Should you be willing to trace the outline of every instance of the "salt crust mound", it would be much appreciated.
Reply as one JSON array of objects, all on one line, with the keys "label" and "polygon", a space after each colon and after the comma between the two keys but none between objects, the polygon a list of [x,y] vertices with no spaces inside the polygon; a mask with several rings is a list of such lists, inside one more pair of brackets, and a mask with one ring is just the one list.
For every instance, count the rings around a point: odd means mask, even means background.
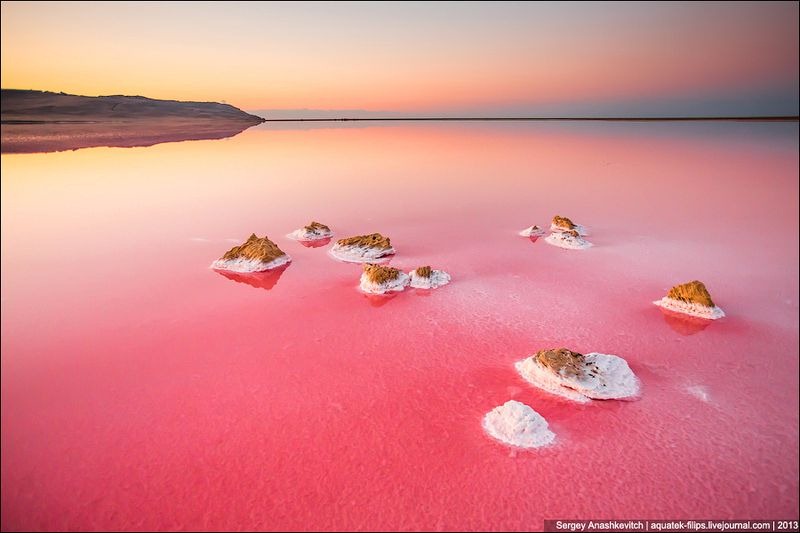
[{"label": "salt crust mound", "polygon": [[330,254],[337,259],[348,262],[369,262],[395,253],[395,249],[391,246],[390,239],[385,237],[378,233],[358,236],[338,240],[330,250]]},{"label": "salt crust mound", "polygon": [[310,224],[294,231],[286,235],[288,238],[299,241],[311,241],[325,239],[331,237],[333,234],[329,227],[313,220]]},{"label": "salt crust mound", "polygon": [[653,302],[657,306],[673,311],[701,318],[715,320],[725,316],[723,310],[717,306],[711,307],[694,302],[687,302],[670,298],[666,296],[661,299]]},{"label": "salt crust mound", "polygon": [[260,238],[252,234],[243,244],[234,247],[227,252],[218,260],[211,263],[211,268],[243,273],[264,271],[276,268],[290,262],[291,258],[286,254],[273,242],[267,237]]},{"label": "salt crust mound", "polygon": [[552,443],[555,438],[555,434],[549,430],[547,421],[529,406],[515,400],[511,400],[495,408],[484,416],[482,425],[490,436],[506,444],[524,448],[536,448],[546,446]]},{"label": "salt crust mound", "polygon": [[421,267],[410,272],[410,286],[414,288],[425,289],[435,289],[449,283],[451,279],[450,275],[443,271],[430,269],[430,267]]},{"label": "salt crust mound", "polygon": [[555,231],[549,235],[544,239],[548,244],[566,249],[586,249],[592,246],[593,244],[585,240],[582,237],[577,231],[573,230],[569,231]]},{"label": "salt crust mound", "polygon": [[360,280],[360,289],[364,292],[371,294],[383,294],[387,292],[401,292],[409,283],[409,276],[398,269],[386,266],[371,264],[365,264]]},{"label": "salt crust mound", "polygon": [[640,389],[639,380],[631,370],[625,360],[615,355],[596,353],[590,353],[583,356],[583,371],[577,374],[554,370],[543,365],[535,355],[515,363],[515,367],[522,377],[533,385],[546,391],[580,403],[586,403],[594,399],[618,399],[638,396]]},{"label": "salt crust mound", "polygon": [[545,230],[535,225],[518,232],[519,235],[525,237],[540,237],[545,234]]}]

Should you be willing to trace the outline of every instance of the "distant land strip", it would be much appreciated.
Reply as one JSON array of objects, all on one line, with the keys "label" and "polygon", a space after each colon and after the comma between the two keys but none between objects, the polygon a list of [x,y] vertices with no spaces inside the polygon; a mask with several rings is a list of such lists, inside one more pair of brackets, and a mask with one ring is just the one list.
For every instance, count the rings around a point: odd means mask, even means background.
[{"label": "distant land strip", "polygon": [[733,121],[762,122],[766,121],[785,122],[798,121],[800,116],[743,116],[739,117],[395,117],[377,118],[373,117],[367,118],[297,118],[265,119],[265,122],[314,122],[355,121],[601,121],[624,122],[666,122],[673,121],[677,122],[700,121]]}]

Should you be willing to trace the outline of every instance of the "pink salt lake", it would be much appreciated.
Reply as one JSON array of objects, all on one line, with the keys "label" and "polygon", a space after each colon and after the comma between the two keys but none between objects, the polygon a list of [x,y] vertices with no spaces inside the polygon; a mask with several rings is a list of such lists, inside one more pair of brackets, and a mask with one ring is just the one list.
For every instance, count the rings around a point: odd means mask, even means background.
[{"label": "pink salt lake", "polygon": [[[643,124],[478,123],[384,125],[281,130],[266,124],[225,140],[2,157],[2,529],[219,529],[324,530],[436,529],[531,530],[552,518],[796,518],[798,513],[798,136],[797,123]],[[531,387],[516,374],[513,363],[544,347],[619,354],[642,380],[642,399],[574,404]],[[369,297],[357,291],[360,265],[335,262],[323,248],[306,247],[283,236],[314,219],[331,226],[337,238],[376,231],[389,236],[398,253],[389,264],[407,270],[426,264],[450,272],[454,281],[440,289]],[[489,438],[480,427],[483,414],[512,398],[529,405],[547,419],[557,438],[552,447],[517,452]],[[294,259],[284,270],[258,276],[222,276],[207,265],[252,233],[269,236]],[[702,279],[727,317],[710,324],[665,314],[652,303],[676,283]],[[592,249],[571,252],[516,235],[533,223],[545,228],[556,213],[589,227]]]}]

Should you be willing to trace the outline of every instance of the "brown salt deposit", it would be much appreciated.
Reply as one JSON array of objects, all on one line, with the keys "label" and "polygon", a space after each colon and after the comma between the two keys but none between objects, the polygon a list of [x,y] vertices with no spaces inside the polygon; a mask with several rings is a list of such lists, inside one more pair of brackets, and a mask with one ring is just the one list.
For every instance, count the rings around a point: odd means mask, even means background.
[{"label": "brown salt deposit", "polygon": [[574,376],[579,378],[583,376],[585,364],[583,355],[565,348],[538,351],[536,355],[536,360],[543,366],[558,374],[565,376]]},{"label": "brown salt deposit", "polygon": [[696,303],[704,306],[713,308],[715,305],[710,296],[704,284],[699,281],[696,280],[675,286],[668,293],[668,298],[690,303]]},{"label": "brown salt deposit", "polygon": [[262,238],[257,237],[256,234],[252,234],[244,244],[234,247],[223,255],[222,260],[234,260],[240,258],[244,258],[250,260],[259,260],[266,263],[286,254],[273,242],[266,237]]},{"label": "brown salt deposit", "polygon": [[568,218],[557,215],[553,217],[552,223],[554,226],[570,230],[574,229],[577,226]]},{"label": "brown salt deposit", "polygon": [[330,232],[330,228],[324,224],[314,221],[313,221],[308,225],[303,228],[309,232]]},{"label": "brown salt deposit", "polygon": [[337,240],[337,244],[341,246],[360,246],[374,248],[387,249],[391,248],[390,239],[381,235],[380,233],[373,233],[373,234],[357,236]]},{"label": "brown salt deposit", "polygon": [[363,264],[363,272],[367,275],[368,280],[376,284],[382,284],[397,279],[401,270],[391,267],[368,263]]},{"label": "brown salt deposit", "polygon": [[417,276],[425,278],[430,278],[431,274],[432,274],[432,270],[430,266],[424,266],[417,268],[415,272]]}]

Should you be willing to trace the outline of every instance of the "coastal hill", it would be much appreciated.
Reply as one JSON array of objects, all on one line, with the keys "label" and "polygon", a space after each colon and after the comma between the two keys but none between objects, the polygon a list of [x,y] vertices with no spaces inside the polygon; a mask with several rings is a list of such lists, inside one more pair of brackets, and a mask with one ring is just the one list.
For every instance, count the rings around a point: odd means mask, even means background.
[{"label": "coastal hill", "polygon": [[106,96],[90,97],[43,91],[1,89],[2,153],[22,153],[56,151],[98,146],[146,146],[162,142],[222,138],[229,137],[265,120],[260,117],[249,114],[231,105],[213,102],[187,102],[153,99],[140,96]]}]

